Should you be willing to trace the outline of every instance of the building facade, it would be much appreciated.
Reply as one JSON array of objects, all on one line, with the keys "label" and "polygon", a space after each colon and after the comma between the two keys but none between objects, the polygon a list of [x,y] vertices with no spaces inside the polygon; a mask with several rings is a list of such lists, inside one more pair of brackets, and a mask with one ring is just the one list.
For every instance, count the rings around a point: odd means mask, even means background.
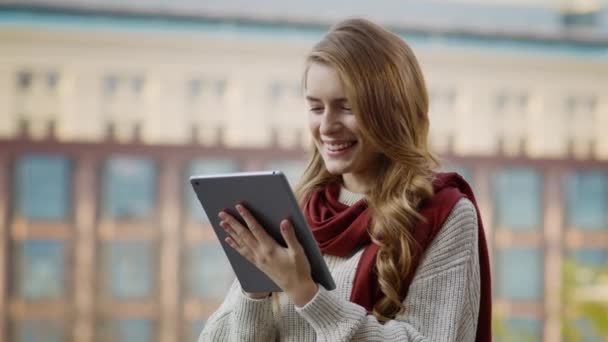
[{"label": "building facade", "polygon": [[[123,13],[13,6],[0,9],[0,329],[0,341],[194,341],[234,277],[186,180],[191,174],[245,170],[282,169],[295,184],[304,166],[310,142],[300,85],[306,52],[328,27],[322,25],[220,17],[174,17],[127,11]],[[474,185],[492,254],[495,313],[510,328],[544,341],[561,341],[562,304],[560,294],[563,260],[571,258],[594,266],[608,263],[608,62],[608,38],[565,37],[405,29],[397,31],[415,49],[427,79],[431,101],[431,145],[444,161],[444,169],[457,170]]]}]

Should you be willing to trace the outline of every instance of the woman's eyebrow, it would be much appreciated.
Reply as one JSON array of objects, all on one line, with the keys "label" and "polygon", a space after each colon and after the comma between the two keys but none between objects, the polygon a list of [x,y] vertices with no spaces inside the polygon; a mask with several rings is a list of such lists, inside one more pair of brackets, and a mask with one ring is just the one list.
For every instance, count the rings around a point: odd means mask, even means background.
[{"label": "woman's eyebrow", "polygon": [[[341,104],[349,101],[344,97],[339,97],[341,98],[332,99],[331,103],[332,102],[334,103]],[[311,101],[318,102],[322,102],[321,100],[312,96],[305,96],[306,100]]]},{"label": "woman's eyebrow", "polygon": [[346,98],[342,97],[343,98],[338,98],[333,100],[332,102],[339,104],[343,104],[348,102],[348,100]]},{"label": "woman's eyebrow", "polygon": [[321,102],[321,100],[317,98],[310,96],[306,96],[305,98],[307,99],[305,100],[317,102]]}]

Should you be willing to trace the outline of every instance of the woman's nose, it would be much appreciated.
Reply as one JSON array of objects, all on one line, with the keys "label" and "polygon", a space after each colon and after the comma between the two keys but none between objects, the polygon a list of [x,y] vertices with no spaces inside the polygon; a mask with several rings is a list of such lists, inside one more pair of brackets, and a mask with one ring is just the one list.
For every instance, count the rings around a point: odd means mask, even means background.
[{"label": "woman's nose", "polygon": [[326,110],[323,114],[321,121],[320,130],[321,133],[330,133],[335,131],[339,129],[341,125],[339,121],[339,119],[336,114],[331,112],[330,110]]}]

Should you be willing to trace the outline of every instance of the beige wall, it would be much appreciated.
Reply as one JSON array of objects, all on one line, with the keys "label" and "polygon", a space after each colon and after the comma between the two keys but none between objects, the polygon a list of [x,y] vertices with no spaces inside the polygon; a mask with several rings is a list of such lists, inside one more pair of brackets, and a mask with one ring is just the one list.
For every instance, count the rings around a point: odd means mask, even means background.
[{"label": "beige wall", "polygon": [[[297,91],[306,52],[314,42],[307,40],[282,40],[207,34],[191,35],[113,32],[38,31],[2,29],[0,33],[0,102],[3,108],[0,118],[0,138],[10,138],[17,134],[20,120],[27,120],[32,138],[44,138],[48,132],[48,121],[54,121],[58,138],[65,141],[96,141],[104,138],[109,123],[114,123],[116,140],[127,142],[133,139],[134,127],[139,124],[142,140],[147,143],[180,144],[190,140],[193,126],[197,127],[198,143],[212,146],[219,141],[228,146],[265,147],[272,143],[274,131],[281,147],[307,146],[305,105]],[[535,158],[562,158],[571,153],[578,158],[608,159],[608,135],[602,133],[608,128],[608,63],[585,59],[517,54],[507,51],[488,52],[469,49],[451,49],[433,46],[416,49],[427,78],[431,94],[431,142],[437,153],[452,152],[457,155],[520,155]],[[211,90],[194,99],[188,99],[188,82],[193,78],[209,83]],[[31,85],[24,91],[16,86],[18,74],[25,71],[33,74]],[[112,96],[104,96],[104,82],[112,74],[120,79]],[[47,72],[57,72],[59,82],[53,91],[45,85]],[[271,97],[273,84],[285,87],[278,98]],[[142,81],[141,91],[137,92],[132,87],[138,78]],[[215,90],[223,84],[225,89],[220,97]],[[574,97],[572,109],[568,109],[568,97]],[[504,105],[497,110],[497,101],[502,96]],[[219,126],[224,133],[218,136]],[[593,104],[585,107],[586,100]]]}]

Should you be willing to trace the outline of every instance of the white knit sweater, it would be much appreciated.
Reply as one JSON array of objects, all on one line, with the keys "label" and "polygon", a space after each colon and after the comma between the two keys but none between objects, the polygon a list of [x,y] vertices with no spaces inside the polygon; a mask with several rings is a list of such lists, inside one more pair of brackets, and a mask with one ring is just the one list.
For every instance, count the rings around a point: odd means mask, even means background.
[{"label": "white knit sweater", "polygon": [[[314,298],[302,308],[296,307],[285,295],[281,295],[281,309],[273,312],[271,299],[254,300],[247,297],[242,293],[239,283],[235,281],[219,309],[208,319],[198,341],[253,341],[260,342],[283,341],[450,341],[474,341],[480,301],[480,287],[477,220],[474,206],[468,199],[460,199],[423,257],[404,301],[405,313],[384,324],[380,324],[374,316],[367,314],[365,308],[349,301],[355,273],[363,249],[348,257],[324,256],[337,286],[335,290],[329,291],[320,286]],[[342,188],[340,194],[340,202],[350,205],[357,201],[361,196]]]}]

